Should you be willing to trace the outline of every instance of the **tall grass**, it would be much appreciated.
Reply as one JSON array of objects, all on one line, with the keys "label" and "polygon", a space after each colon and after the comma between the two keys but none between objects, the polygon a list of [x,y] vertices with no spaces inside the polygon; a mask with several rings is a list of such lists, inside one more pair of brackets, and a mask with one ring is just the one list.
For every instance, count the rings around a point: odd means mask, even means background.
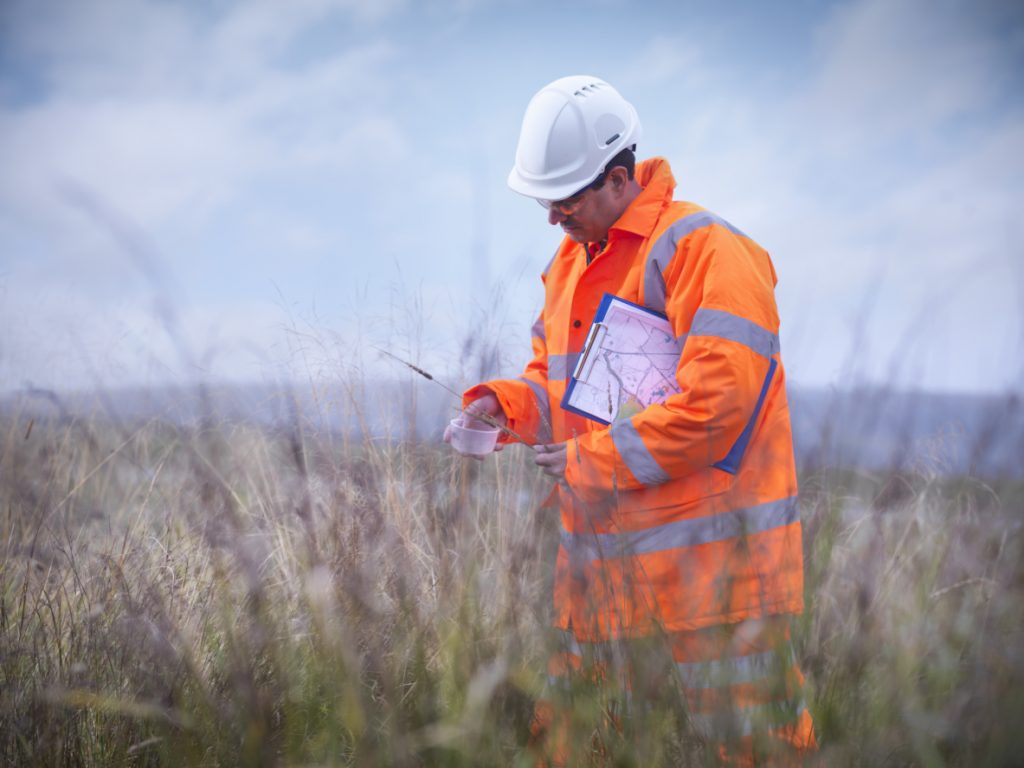
[{"label": "tall grass", "polygon": [[[432,442],[342,438],[301,428],[274,430],[211,420],[190,429],[153,420],[128,427],[102,417],[35,420],[15,410],[0,420],[0,763],[16,765],[532,765],[528,728],[535,700],[545,692],[544,662],[557,641],[547,629],[550,569],[557,540],[556,512],[543,504],[550,486],[515,448],[482,463],[459,459]],[[992,487],[977,480],[912,474],[871,476],[822,470],[802,479],[808,608],[795,630],[825,765],[1012,765],[1020,762],[1024,741],[1024,599],[1021,481]],[[573,690],[575,759],[586,765],[668,765],[713,763],[714,756],[687,727],[679,696],[656,692],[653,706],[610,729],[608,715],[621,692],[594,685]]]}]

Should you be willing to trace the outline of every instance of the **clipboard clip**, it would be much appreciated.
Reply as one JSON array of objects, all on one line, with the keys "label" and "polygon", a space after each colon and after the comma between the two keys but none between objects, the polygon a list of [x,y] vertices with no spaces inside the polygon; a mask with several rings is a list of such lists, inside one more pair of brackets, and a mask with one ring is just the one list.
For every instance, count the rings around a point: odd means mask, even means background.
[{"label": "clipboard clip", "polygon": [[599,349],[608,330],[607,326],[600,322],[594,322],[590,328],[578,361],[572,375],[573,378],[586,384],[596,361],[596,354],[592,354],[595,348]]}]

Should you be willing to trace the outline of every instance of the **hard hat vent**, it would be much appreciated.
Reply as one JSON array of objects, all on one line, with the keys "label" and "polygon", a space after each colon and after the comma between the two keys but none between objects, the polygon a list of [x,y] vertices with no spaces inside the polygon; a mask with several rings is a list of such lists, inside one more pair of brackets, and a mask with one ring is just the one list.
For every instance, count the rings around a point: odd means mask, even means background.
[{"label": "hard hat vent", "polygon": [[603,86],[603,83],[597,82],[592,82],[582,87],[574,92],[574,96],[582,98],[586,98],[590,93],[595,92]]}]

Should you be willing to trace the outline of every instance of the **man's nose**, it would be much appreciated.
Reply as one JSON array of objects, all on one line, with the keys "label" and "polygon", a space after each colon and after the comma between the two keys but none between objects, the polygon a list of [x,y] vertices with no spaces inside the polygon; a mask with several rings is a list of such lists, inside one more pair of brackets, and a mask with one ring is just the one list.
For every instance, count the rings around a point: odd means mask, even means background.
[{"label": "man's nose", "polygon": [[555,206],[548,209],[548,222],[553,225],[562,223],[567,217],[560,212]]}]

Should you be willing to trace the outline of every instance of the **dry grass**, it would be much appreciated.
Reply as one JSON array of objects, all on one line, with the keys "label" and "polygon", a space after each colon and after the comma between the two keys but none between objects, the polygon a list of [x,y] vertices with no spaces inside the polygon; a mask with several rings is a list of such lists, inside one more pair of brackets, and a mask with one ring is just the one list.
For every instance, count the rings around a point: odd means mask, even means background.
[{"label": "dry grass", "polygon": [[[153,422],[125,428],[101,419],[33,421],[10,412],[0,422],[0,763],[16,765],[531,765],[527,744],[530,713],[543,684],[550,561],[556,536],[554,514],[540,506],[548,487],[518,450],[481,464],[455,459],[439,446],[383,440],[348,441],[294,429],[282,432],[212,423],[191,430]],[[826,765],[1010,765],[1018,761],[1024,738],[1016,724],[1024,714],[1024,583],[1021,484],[992,488],[976,481],[919,476],[871,477],[822,473],[803,479],[809,609],[798,626],[798,643]],[[603,707],[614,692],[577,690],[574,704],[583,760],[594,765],[666,765],[705,760],[699,744],[687,735],[671,695],[619,733],[602,730]]]}]

